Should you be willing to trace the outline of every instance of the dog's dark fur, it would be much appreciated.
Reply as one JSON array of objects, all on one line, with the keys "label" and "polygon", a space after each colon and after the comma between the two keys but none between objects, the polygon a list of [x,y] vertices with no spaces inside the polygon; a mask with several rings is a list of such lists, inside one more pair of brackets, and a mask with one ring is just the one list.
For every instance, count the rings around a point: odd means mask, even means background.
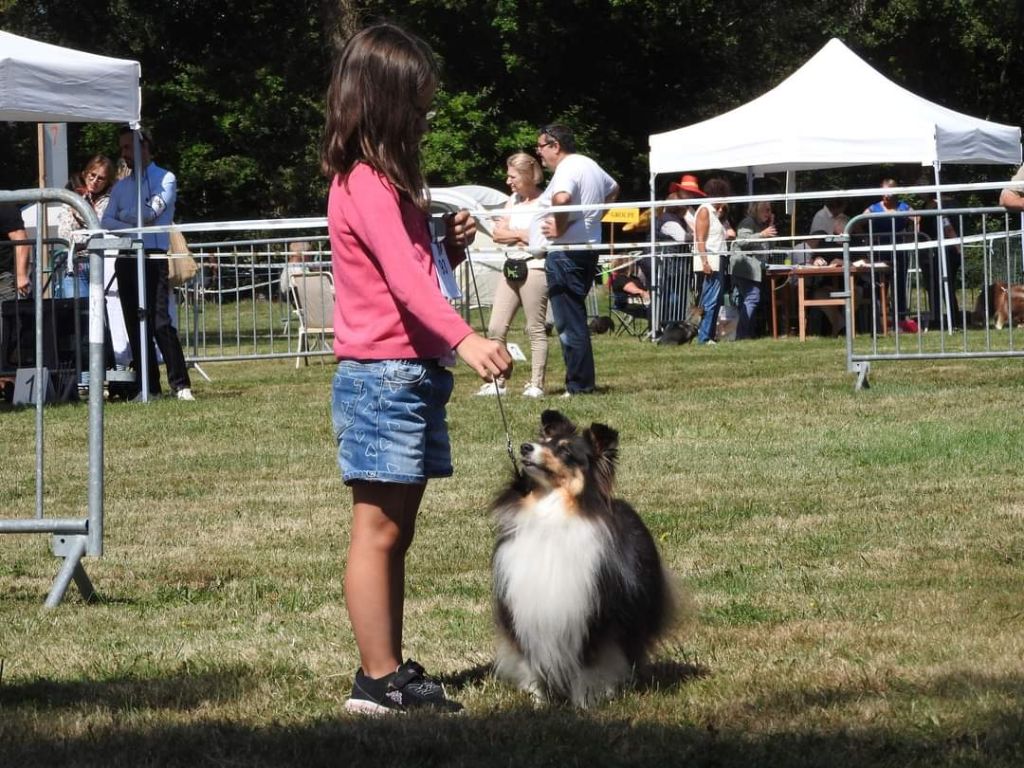
[{"label": "dog's dark fur", "polygon": [[592,334],[605,334],[612,330],[613,324],[611,317],[605,315],[601,315],[592,319],[589,324],[589,329]]},{"label": "dog's dark fur", "polygon": [[586,707],[614,693],[631,675],[669,624],[674,611],[674,596],[653,538],[633,507],[612,495],[619,437],[616,431],[596,422],[581,434],[560,412],[549,410],[543,413],[540,441],[521,445],[523,471],[492,505],[498,532],[492,561],[498,646],[495,671],[542,700],[555,698]]},{"label": "dog's dark fur", "polygon": [[681,345],[689,343],[698,335],[698,326],[691,322],[683,321],[669,322],[664,328],[657,342],[660,345]]},{"label": "dog's dark fur", "polygon": [[972,318],[976,325],[985,327],[989,324],[986,315],[986,301],[988,311],[997,329],[1002,329],[1012,317],[1014,327],[1024,324],[1024,285],[1016,285],[1008,286],[1005,282],[996,281],[987,287],[986,291],[979,293]]}]

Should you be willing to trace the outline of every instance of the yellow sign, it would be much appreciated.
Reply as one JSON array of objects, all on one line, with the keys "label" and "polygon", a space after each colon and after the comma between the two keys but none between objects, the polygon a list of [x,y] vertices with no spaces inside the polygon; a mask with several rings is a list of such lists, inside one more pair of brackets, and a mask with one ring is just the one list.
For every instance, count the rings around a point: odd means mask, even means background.
[{"label": "yellow sign", "polygon": [[626,223],[635,224],[639,221],[640,215],[640,208],[616,208],[606,212],[601,221],[607,223]]}]

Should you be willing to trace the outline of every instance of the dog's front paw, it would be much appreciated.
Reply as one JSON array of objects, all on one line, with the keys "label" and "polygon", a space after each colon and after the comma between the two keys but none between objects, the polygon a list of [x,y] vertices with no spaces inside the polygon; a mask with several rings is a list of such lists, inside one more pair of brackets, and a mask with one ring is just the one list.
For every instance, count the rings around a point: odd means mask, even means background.
[{"label": "dog's front paw", "polygon": [[533,704],[535,708],[541,708],[546,707],[549,702],[546,691],[539,681],[534,680],[523,685],[522,690],[530,695]]}]

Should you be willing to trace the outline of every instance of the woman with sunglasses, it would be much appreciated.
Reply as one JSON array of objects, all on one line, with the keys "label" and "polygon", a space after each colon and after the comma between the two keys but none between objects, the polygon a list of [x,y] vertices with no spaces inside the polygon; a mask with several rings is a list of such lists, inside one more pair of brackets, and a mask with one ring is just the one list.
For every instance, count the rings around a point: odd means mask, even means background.
[{"label": "woman with sunglasses", "polygon": [[[55,267],[55,276],[61,269],[61,280],[55,284],[55,292],[66,298],[88,296],[89,270],[88,259],[83,250],[90,236],[84,233],[72,234],[85,226],[77,211],[69,205],[64,205],[61,210],[58,221],[58,237],[68,243],[68,250],[62,267]],[[86,164],[77,183],[72,183],[72,189],[84,198],[93,208],[98,219],[101,219],[109,201],[111,188],[116,179],[114,162],[105,155],[99,154],[92,157]]]}]

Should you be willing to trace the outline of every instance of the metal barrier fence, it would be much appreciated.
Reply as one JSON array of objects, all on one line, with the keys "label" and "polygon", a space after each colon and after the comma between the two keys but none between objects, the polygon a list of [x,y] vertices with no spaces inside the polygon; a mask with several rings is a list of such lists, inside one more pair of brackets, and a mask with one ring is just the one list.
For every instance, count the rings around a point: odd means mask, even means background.
[{"label": "metal barrier fence", "polygon": [[[857,387],[867,386],[870,364],[880,361],[1024,356],[1018,339],[1024,310],[1024,295],[1020,295],[1024,259],[1018,222],[1000,207],[860,215],[851,219],[843,235],[831,244],[833,254],[842,254],[843,289],[812,300],[845,308],[847,369],[857,375]],[[295,358],[297,365],[311,356],[332,356],[334,285],[325,278],[312,293],[296,288],[304,277],[330,275],[329,247],[322,218],[273,223],[262,233],[216,241],[219,225],[185,227],[192,241],[189,247],[198,265],[198,275],[176,291],[177,322],[188,362],[203,375],[202,364],[230,360]],[[139,250],[139,240],[105,237],[91,240],[88,332],[89,458],[88,516],[48,518],[43,515],[43,392],[36,391],[36,518],[31,520],[0,520],[0,533],[52,533],[54,554],[65,559],[45,604],[56,606],[73,579],[87,598],[94,593],[81,563],[83,557],[103,555],[103,385],[112,375],[105,366],[103,258]],[[604,267],[623,257],[645,266],[652,298],[649,308],[652,338],[669,323],[685,319],[695,291],[692,258],[677,243],[620,243],[616,252],[609,246],[581,246],[568,249],[593,251]],[[491,247],[470,252],[470,261],[459,274],[464,293],[459,305],[468,319],[472,308],[488,305],[483,277],[500,275],[503,250]],[[99,229],[92,209],[70,191],[50,189],[0,193],[0,201],[30,202],[55,201],[73,205],[92,229]],[[915,225],[912,236],[897,236],[895,220],[911,217],[950,224],[933,227],[936,239],[924,239]],[[36,381],[43,379],[42,333],[36,333]],[[780,247],[767,255],[768,261],[784,262],[790,249]],[[41,300],[33,304],[36,331],[44,327]],[[43,272],[36,266],[36,297],[43,295]],[[42,253],[45,241],[37,235],[34,250]],[[596,313],[603,313],[594,294],[590,302]]]},{"label": "metal barrier fence", "polygon": [[[844,289],[830,294],[845,301],[847,370],[856,375],[856,389],[868,387],[871,363],[889,361],[1024,357],[1021,323],[1024,319],[1024,259],[1019,216],[999,207],[981,208],[929,209],[886,214],[868,214],[851,218],[842,237]],[[897,238],[896,229],[908,234]]]},{"label": "metal barrier fence", "polygon": [[[90,310],[88,326],[90,383],[89,389],[87,513],[83,516],[70,514],[65,517],[47,517],[44,513],[44,424],[45,380],[43,334],[38,330],[44,328],[42,259],[36,257],[34,270],[35,366],[32,377],[36,385],[33,393],[36,412],[35,467],[36,506],[34,519],[0,519],[0,533],[52,533],[51,547],[56,557],[64,559],[45,602],[47,608],[58,605],[73,579],[85,599],[90,599],[95,593],[82,564],[84,556],[101,556],[103,551],[103,429],[104,359],[104,334],[103,313]],[[0,202],[61,202],[73,207],[90,229],[99,229],[99,223],[91,206],[79,196],[67,190],[49,189],[0,191]],[[130,241],[116,238],[94,238],[90,243],[89,260],[90,266],[89,307],[103,305],[102,254],[104,249],[131,249]],[[43,232],[40,226],[33,249],[36,255],[43,253]]]},{"label": "metal barrier fence", "polygon": [[[325,233],[297,232],[293,235],[244,239],[190,241],[189,248],[198,265],[198,273],[189,284],[178,289],[178,326],[188,363],[204,375],[206,363],[255,359],[295,358],[297,362],[312,357],[332,355],[332,331],[324,325],[315,326],[311,333],[305,333],[309,315],[331,316],[334,300],[333,287],[309,298],[314,305],[303,307],[293,285],[292,277],[330,273],[330,250]],[[653,303],[651,311],[659,326],[683,319],[690,296],[691,258],[681,255],[678,244],[665,243],[658,246],[652,263],[647,245],[639,242],[626,251],[609,252],[608,246],[584,247],[595,252],[603,269],[620,259],[640,262],[652,286]],[[500,279],[505,249],[491,245],[484,249],[470,249],[470,258],[457,273],[463,298],[454,302],[468,322],[479,325],[485,320],[479,309],[489,307],[495,281]],[[290,244],[305,242],[301,262],[287,262]],[[590,307],[595,314],[606,314],[593,294]]]},{"label": "metal barrier fence", "polygon": [[[330,254],[325,235],[306,232],[289,237],[262,237],[190,243],[189,248],[198,266],[198,273],[187,285],[178,289],[178,327],[187,361],[202,372],[202,363],[249,359],[298,358],[331,354],[332,335],[322,323],[314,333],[304,334],[307,316],[314,315],[330,317],[333,311],[334,295],[326,289],[321,293],[307,298],[317,305],[302,307],[292,277],[330,274]],[[304,246],[294,254],[298,259],[289,262],[289,246],[300,242]]]}]

